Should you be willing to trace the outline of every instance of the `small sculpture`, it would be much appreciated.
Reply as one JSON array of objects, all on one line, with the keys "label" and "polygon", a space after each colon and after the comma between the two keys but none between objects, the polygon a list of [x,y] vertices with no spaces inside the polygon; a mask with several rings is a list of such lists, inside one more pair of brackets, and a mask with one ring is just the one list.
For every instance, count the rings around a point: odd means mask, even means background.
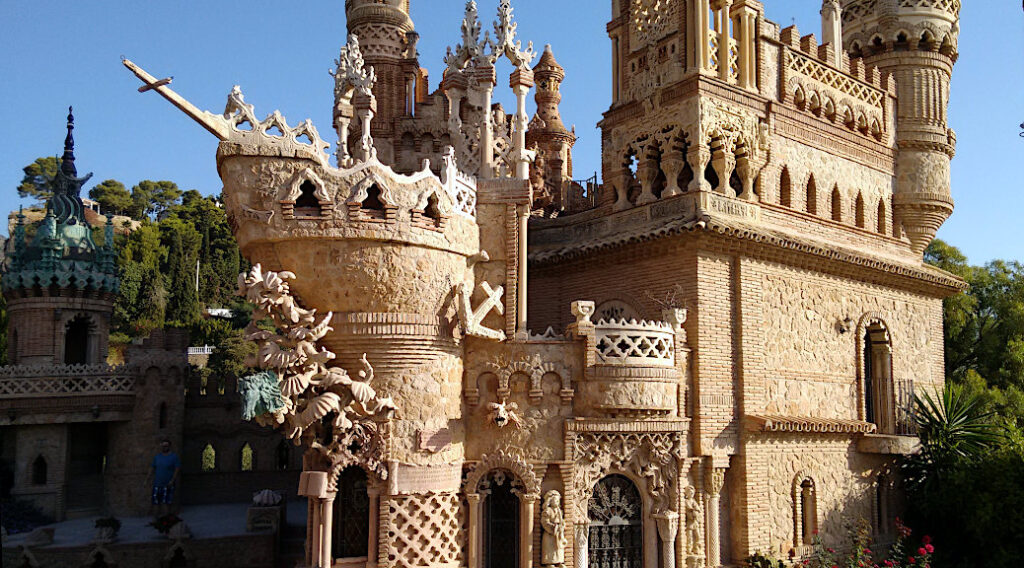
[{"label": "small sculpture", "polygon": [[567,545],[567,541],[564,532],[564,518],[560,503],[561,499],[560,493],[554,489],[545,493],[544,504],[541,521],[543,532],[541,547],[541,564],[547,566],[559,566],[564,564],[564,550]]},{"label": "small sculpture", "polygon": [[488,409],[491,411],[487,418],[500,428],[502,428],[510,423],[514,424],[517,428],[522,428],[522,423],[518,413],[519,408],[517,403],[513,402],[507,402],[503,397],[499,402],[493,402],[488,404]]},{"label": "small sculpture", "polygon": [[282,496],[278,493],[270,489],[266,489],[261,491],[256,492],[253,494],[252,505],[258,507],[269,507],[278,505],[282,500]]},{"label": "small sculpture", "polygon": [[690,555],[700,555],[701,542],[700,529],[700,518],[702,510],[701,504],[695,497],[695,490],[693,486],[688,486],[684,489],[685,523],[686,536]]}]

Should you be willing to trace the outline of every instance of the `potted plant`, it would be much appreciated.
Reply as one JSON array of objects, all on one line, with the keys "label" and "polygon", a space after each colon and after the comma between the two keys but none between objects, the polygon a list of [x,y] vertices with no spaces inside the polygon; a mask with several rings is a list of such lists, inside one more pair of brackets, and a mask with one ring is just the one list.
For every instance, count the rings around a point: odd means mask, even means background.
[{"label": "potted plant", "polygon": [[107,543],[112,542],[117,538],[119,530],[121,527],[121,521],[111,515],[110,517],[98,518],[95,522],[95,533],[94,542]]}]

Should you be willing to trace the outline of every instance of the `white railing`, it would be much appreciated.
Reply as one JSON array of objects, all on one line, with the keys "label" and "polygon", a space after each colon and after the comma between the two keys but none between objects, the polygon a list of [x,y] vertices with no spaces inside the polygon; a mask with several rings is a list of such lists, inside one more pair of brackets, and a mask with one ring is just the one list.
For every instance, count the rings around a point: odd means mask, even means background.
[{"label": "white railing", "polygon": [[595,323],[597,359],[600,364],[629,366],[629,365],[673,367],[675,363],[674,352],[674,342],[675,332],[669,323],[631,320],[602,320]]},{"label": "white railing", "polygon": [[58,377],[40,378],[42,377],[24,378],[0,379],[0,397],[9,398],[21,398],[45,396],[53,396],[57,397],[81,395],[133,394],[134,390],[135,379],[129,376],[107,375],[103,376]]},{"label": "white railing", "polygon": [[215,350],[215,346],[206,345],[201,346],[197,346],[189,347],[187,353],[189,356],[194,355],[208,355],[212,354]]}]

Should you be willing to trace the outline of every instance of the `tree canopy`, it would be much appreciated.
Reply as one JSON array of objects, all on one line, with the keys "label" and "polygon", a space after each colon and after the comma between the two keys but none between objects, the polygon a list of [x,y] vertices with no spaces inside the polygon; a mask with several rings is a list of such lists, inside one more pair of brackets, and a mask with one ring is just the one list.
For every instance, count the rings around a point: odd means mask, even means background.
[{"label": "tree canopy", "polygon": [[39,158],[23,168],[24,177],[17,188],[18,195],[23,198],[33,198],[41,202],[47,200],[54,192],[54,181],[59,165],[59,160],[53,156]]}]

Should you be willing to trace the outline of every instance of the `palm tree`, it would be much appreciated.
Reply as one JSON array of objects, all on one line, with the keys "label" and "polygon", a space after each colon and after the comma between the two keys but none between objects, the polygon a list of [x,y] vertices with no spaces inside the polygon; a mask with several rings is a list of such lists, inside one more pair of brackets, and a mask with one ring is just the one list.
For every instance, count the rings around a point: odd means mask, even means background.
[{"label": "palm tree", "polygon": [[998,446],[1003,436],[994,422],[995,412],[986,410],[979,393],[967,391],[962,385],[947,382],[939,398],[927,393],[914,398],[913,416],[918,428],[921,444],[921,452],[909,457],[903,464],[904,475],[911,488],[921,489],[954,467],[968,466],[978,458]]}]

